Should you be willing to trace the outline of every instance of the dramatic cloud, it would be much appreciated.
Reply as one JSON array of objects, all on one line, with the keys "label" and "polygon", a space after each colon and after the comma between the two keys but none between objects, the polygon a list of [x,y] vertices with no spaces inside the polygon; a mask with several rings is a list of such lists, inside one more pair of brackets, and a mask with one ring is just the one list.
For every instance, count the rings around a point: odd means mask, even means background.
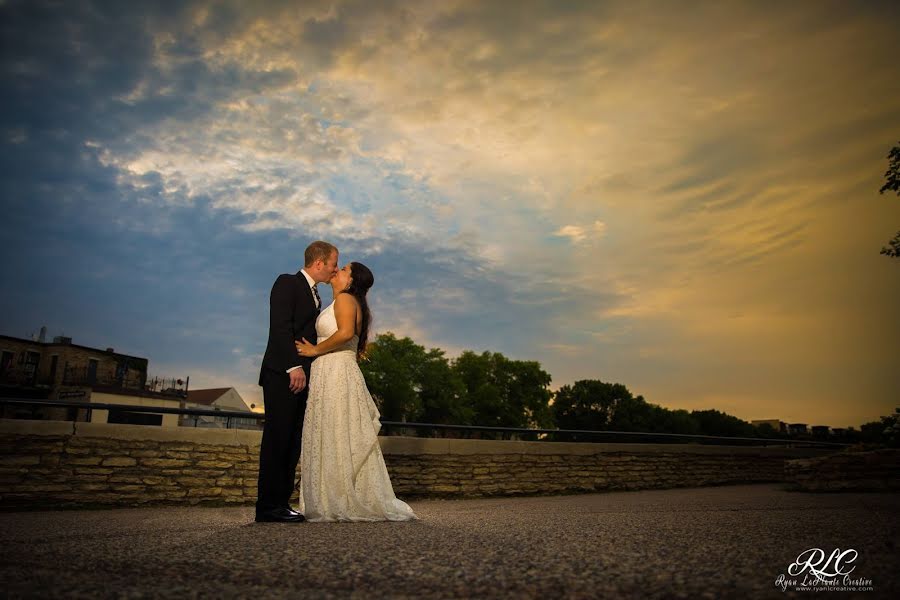
[{"label": "dramatic cloud", "polygon": [[574,243],[580,243],[585,241],[589,235],[599,237],[606,231],[606,225],[600,221],[595,221],[593,225],[588,228],[576,225],[566,225],[558,230],[555,235],[562,237],[568,237]]},{"label": "dramatic cloud", "polygon": [[237,385],[247,400],[259,400],[254,373],[264,346],[268,288],[279,272],[297,270],[305,243],[321,237],[338,244],[345,259],[361,260],[374,268],[376,327],[450,350],[489,349],[541,362],[559,385],[584,377],[622,382],[651,401],[673,408],[718,408],[745,417],[856,426],[892,410],[900,380],[891,361],[900,331],[894,309],[900,288],[895,266],[877,252],[900,225],[900,204],[877,195],[888,149],[900,138],[900,94],[896,74],[900,12],[893,2],[704,2],[685,7],[655,3],[440,2],[163,2],[159,3],[15,2],[0,4],[3,40],[0,139],[4,217],[0,229],[15,258],[0,265],[5,292],[0,302],[1,331],[22,336],[43,324],[87,342],[149,357],[153,369],[192,375],[192,385]]}]

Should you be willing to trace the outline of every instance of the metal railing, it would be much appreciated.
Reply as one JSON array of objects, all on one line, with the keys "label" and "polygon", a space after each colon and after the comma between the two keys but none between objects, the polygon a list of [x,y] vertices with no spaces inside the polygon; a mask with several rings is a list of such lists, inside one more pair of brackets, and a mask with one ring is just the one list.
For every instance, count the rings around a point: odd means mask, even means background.
[{"label": "metal railing", "polygon": [[[818,447],[839,449],[852,444],[808,439],[763,438],[648,432],[522,428],[387,421],[381,420],[382,434],[405,429],[417,431],[454,431],[462,433],[462,437],[470,438],[474,433],[488,433],[501,436],[501,439],[509,439],[513,436],[529,437],[539,441],[561,441],[560,438],[588,442],[675,443],[694,443],[724,445],[775,445],[793,447]],[[263,414],[250,412],[185,408],[138,406],[115,404],[15,398],[0,398],[0,406],[40,406],[83,409],[87,411],[86,420],[90,421],[91,410],[115,410],[128,412],[174,414],[198,417],[207,416],[226,418],[226,428],[231,428],[232,418],[255,419],[259,424],[265,419]]]},{"label": "metal railing", "polygon": [[[59,400],[45,400],[14,398],[0,398],[0,407],[8,405],[21,406],[61,408],[77,409],[86,411],[85,421],[91,421],[92,410],[99,410],[118,411],[136,413],[173,414],[198,417],[216,417],[225,419],[226,428],[232,428],[233,419],[239,418],[250,419],[260,422],[264,419],[264,415],[245,411],[235,411],[207,409],[141,406],[107,403],[79,402]],[[194,427],[198,425],[198,419],[194,420]]]},{"label": "metal railing", "polygon": [[[439,430],[449,430],[469,433],[478,432],[489,432],[501,435],[503,439],[511,439],[512,435],[532,437],[539,441],[573,441],[595,443],[627,442],[634,443],[699,443],[725,445],[781,445],[791,447],[823,447],[842,448],[852,445],[846,443],[830,442],[808,439],[758,438],[731,436],[718,436],[698,434],[685,434],[654,432],[638,432],[607,430],[582,430],[522,428],[396,422],[382,420],[383,433],[388,429]],[[559,440],[559,438],[568,438],[568,440]]]}]

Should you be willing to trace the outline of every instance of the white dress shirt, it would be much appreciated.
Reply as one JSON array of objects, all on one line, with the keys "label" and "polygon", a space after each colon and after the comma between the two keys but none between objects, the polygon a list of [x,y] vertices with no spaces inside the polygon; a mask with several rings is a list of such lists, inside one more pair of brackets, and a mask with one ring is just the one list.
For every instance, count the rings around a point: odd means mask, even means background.
[{"label": "white dress shirt", "polygon": [[[315,280],[304,270],[306,269],[301,269],[301,272],[305,277],[311,289],[317,286]],[[317,308],[320,308],[318,300],[316,302]],[[314,302],[316,297],[316,295],[314,292]]]}]

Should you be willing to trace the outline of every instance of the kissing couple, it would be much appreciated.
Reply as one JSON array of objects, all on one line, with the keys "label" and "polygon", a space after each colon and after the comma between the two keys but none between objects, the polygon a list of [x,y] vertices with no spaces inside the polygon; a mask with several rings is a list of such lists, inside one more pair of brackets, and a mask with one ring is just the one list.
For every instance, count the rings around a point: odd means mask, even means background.
[{"label": "kissing couple", "polygon": [[[371,320],[366,294],[375,281],[372,272],[360,262],[350,262],[338,270],[338,249],[325,241],[315,241],[305,249],[303,268],[296,274],[280,274],[270,293],[270,319],[268,341],[258,382],[263,388],[265,419],[260,452],[256,522],[401,521],[418,519],[410,507],[394,495],[378,440],[381,416],[369,393],[357,361],[365,349]],[[323,311],[317,287],[321,283],[331,283],[334,301]],[[298,511],[290,507],[298,461],[302,469]]]}]

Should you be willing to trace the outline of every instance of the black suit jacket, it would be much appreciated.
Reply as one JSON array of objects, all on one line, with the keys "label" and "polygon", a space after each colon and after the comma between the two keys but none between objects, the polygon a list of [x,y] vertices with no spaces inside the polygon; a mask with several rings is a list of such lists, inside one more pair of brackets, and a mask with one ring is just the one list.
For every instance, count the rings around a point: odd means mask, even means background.
[{"label": "black suit jacket", "polygon": [[319,311],[316,306],[313,293],[303,273],[299,271],[296,275],[282,274],[276,279],[270,294],[270,320],[268,341],[260,372],[259,385],[263,385],[263,376],[267,369],[288,377],[286,371],[295,366],[302,366],[308,379],[313,358],[298,356],[294,342],[302,337],[314,344],[318,341],[315,324]]}]

